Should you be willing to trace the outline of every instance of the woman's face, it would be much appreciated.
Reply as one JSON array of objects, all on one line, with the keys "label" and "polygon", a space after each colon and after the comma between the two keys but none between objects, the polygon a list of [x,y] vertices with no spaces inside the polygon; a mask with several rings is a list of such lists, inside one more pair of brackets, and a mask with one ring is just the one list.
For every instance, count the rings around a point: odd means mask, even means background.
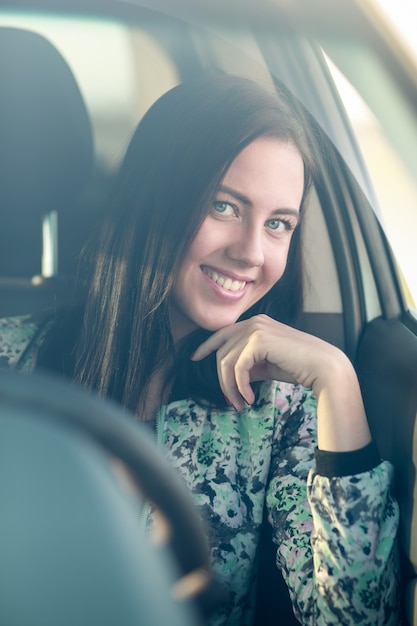
[{"label": "woman's face", "polygon": [[170,312],[171,328],[174,340],[178,340],[198,327],[213,331],[232,324],[248,309],[270,290],[281,277],[285,269],[291,238],[298,221],[304,183],[304,169],[301,155],[294,145],[270,138],[259,138],[245,148],[232,163],[217,191],[216,198],[191,245],[181,266],[173,291],[173,301]]}]

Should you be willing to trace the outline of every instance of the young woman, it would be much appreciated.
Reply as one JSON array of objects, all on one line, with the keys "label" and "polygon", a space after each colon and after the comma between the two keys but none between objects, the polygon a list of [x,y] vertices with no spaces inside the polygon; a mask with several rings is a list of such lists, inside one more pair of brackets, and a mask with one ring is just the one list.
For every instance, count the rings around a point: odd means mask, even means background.
[{"label": "young woman", "polygon": [[298,620],[303,624],[397,624],[395,537],[399,514],[390,494],[391,466],[380,460],[372,442],[354,369],[345,355],[335,347],[292,327],[301,303],[300,234],[305,199],[316,168],[302,126],[286,100],[242,78],[213,77],[178,86],[159,99],[140,122],[126,153],[95,254],[86,307],[79,315],[54,314],[40,330],[34,319],[3,322],[3,353],[12,366],[24,369],[48,367],[62,372],[102,395],[112,397],[155,427],[159,444],[188,486],[206,524],[214,570],[229,592],[228,604],[213,616],[211,624],[251,624],[256,552],[265,506],[277,546],[277,566],[282,570]]}]

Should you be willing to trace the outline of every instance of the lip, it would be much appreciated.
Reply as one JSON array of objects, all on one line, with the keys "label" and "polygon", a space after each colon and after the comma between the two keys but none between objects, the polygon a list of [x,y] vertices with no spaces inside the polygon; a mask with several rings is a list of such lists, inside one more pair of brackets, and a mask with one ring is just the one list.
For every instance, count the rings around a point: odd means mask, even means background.
[{"label": "lip", "polygon": [[236,281],[244,282],[249,283],[253,283],[254,279],[250,277],[242,275],[237,274],[231,271],[222,269],[214,266],[202,265],[201,268],[204,274],[204,267],[212,272],[215,272],[221,275]]},{"label": "lip", "polygon": [[[201,266],[201,270],[203,278],[210,289],[217,297],[226,302],[236,302],[242,299],[246,294],[253,280],[246,281],[243,277],[239,277],[235,274],[230,272],[226,272],[214,269],[212,266]],[[209,276],[204,271],[205,268],[222,275],[228,278],[246,283],[242,289],[235,291],[227,289],[217,283]]]}]

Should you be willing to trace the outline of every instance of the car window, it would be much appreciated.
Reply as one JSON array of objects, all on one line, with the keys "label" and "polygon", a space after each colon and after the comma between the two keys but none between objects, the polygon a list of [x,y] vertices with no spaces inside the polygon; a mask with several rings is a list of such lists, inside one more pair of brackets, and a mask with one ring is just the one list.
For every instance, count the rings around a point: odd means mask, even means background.
[{"label": "car window", "polygon": [[417,300],[417,275],[415,261],[415,237],[408,237],[407,233],[417,233],[417,185],[414,178],[376,116],[358,92],[331,60],[327,58],[328,65],[336,84],[364,156],[375,189],[377,200],[376,210],[392,247],[398,264],[407,301],[413,309]]},{"label": "car window", "polygon": [[417,273],[415,267],[415,234],[417,230],[417,172],[415,155],[417,148],[417,130],[416,119],[400,89],[384,66],[383,61],[370,50],[353,40],[340,41],[328,40],[325,45],[328,66],[334,80],[365,160],[367,169],[371,177],[375,196],[372,200],[372,204],[391,245],[402,280],[404,294],[410,308],[415,310],[417,299]]}]

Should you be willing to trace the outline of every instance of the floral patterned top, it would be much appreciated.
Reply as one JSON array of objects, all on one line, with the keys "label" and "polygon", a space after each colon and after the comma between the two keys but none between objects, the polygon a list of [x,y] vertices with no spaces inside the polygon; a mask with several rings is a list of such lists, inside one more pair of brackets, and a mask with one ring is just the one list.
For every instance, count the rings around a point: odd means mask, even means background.
[{"label": "floral patterned top", "polygon": [[[392,468],[388,462],[380,460],[372,444],[354,453],[328,453],[317,450],[315,397],[309,389],[286,383],[264,382],[255,404],[238,413],[231,409],[213,410],[188,399],[177,400],[161,408],[157,420],[157,437],[169,460],[181,475],[192,494],[206,524],[214,570],[228,591],[228,604],[211,617],[210,626],[251,625],[256,571],[256,553],[265,504],[277,547],[276,561],[287,583],[297,620],[306,625],[399,625],[397,583],[398,577],[395,541],[398,522],[398,507],[391,495]],[[29,371],[36,366],[36,353],[44,333],[35,317],[0,319],[0,366]]]}]

